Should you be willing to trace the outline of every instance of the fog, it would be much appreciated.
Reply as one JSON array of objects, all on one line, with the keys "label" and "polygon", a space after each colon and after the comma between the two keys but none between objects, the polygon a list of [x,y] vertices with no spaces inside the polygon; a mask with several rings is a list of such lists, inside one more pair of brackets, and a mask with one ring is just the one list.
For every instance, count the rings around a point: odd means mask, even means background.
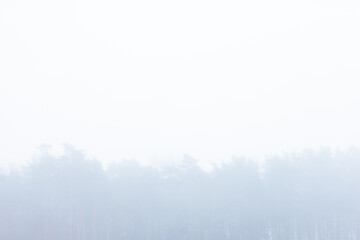
[{"label": "fog", "polygon": [[73,144],[83,149],[91,156],[109,162],[131,157],[150,164],[153,159],[163,159],[162,162],[178,162],[184,154],[190,154],[203,163],[230,159],[233,154],[263,159],[264,155],[318,147],[322,145],[345,149],[352,145],[360,146],[359,113],[360,96],[358,90],[360,58],[359,1],[352,0],[256,1],[216,1],[194,0],[175,1],[113,0],[61,0],[1,0],[0,6],[0,168],[9,169],[30,159],[36,147],[44,143],[58,146],[65,142]]},{"label": "fog", "polygon": [[0,0],[0,240],[227,240],[360,240],[360,96],[359,91],[360,67],[360,0],[310,0],[294,1],[272,0],[170,0]]},{"label": "fog", "polygon": [[231,162],[224,163],[207,173],[197,166],[197,160],[186,154],[180,164],[164,167],[160,169],[139,165],[137,161],[129,160],[111,164],[106,171],[97,159],[88,159],[84,153],[66,144],[64,153],[55,157],[44,147],[38,157],[17,171],[0,177],[0,239],[14,240],[27,239],[75,240],[150,239],[158,240],[163,239],[234,239],[319,240],[360,239],[360,191],[360,148],[350,148],[345,151],[332,151],[328,148],[323,148],[319,151],[309,150],[278,156],[269,156],[261,168],[253,160],[242,157],[233,157]]}]

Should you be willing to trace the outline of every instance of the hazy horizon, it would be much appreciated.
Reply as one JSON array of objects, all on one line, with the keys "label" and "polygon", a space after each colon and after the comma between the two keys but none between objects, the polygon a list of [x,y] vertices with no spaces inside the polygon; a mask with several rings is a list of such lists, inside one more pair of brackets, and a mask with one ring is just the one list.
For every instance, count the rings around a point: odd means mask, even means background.
[{"label": "hazy horizon", "polygon": [[266,155],[324,146],[345,149],[352,145],[360,146],[359,110],[360,96],[358,92],[360,56],[360,34],[358,30],[360,2],[356,1],[256,1],[170,1],[87,1],[83,0],[71,1],[16,0],[0,2],[0,166],[16,165],[31,158],[39,144],[59,146],[63,143],[70,143],[92,156],[107,162],[125,158],[134,158],[146,161],[156,158],[178,159],[185,154],[190,154],[200,161],[218,161],[238,154],[260,158]]}]

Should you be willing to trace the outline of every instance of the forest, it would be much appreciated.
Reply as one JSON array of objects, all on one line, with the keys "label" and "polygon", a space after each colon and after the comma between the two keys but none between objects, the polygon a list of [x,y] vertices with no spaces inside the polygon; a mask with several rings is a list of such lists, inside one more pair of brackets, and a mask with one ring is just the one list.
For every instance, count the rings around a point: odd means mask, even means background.
[{"label": "forest", "polygon": [[44,150],[37,158],[18,169],[0,176],[0,239],[9,240],[193,240],[336,240],[351,240],[360,239],[360,149],[355,147],[344,150],[334,150],[325,148],[268,156],[262,165],[245,157],[233,157],[230,161],[217,166],[210,172],[203,171],[192,156],[185,155],[181,164],[159,168],[144,166],[133,160],[125,160],[110,164],[107,168],[103,168],[101,162],[95,159],[89,159],[84,152],[68,146],[63,154],[56,156]]}]

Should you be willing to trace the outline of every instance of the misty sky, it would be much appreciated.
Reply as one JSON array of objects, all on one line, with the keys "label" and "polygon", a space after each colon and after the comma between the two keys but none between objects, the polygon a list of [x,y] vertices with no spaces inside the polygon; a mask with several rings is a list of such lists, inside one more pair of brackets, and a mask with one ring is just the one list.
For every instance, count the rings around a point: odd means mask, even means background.
[{"label": "misty sky", "polygon": [[132,157],[149,161],[172,161],[187,153],[203,162],[229,158],[232,154],[253,156],[325,145],[342,148],[351,145],[360,145],[359,111],[360,97],[358,85],[360,60],[360,1],[280,1],[209,1],[199,0],[165,1],[59,0],[1,0],[0,7],[0,167],[13,165],[32,157],[37,146],[43,143],[58,145],[65,142],[73,144],[100,160],[109,161]]}]

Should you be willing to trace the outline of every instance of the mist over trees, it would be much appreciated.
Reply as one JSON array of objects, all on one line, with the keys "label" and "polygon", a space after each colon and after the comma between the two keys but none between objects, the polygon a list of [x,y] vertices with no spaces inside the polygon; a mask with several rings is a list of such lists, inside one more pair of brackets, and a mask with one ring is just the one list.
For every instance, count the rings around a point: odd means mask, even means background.
[{"label": "mist over trees", "polygon": [[345,151],[332,152],[328,148],[317,151],[308,150],[298,153],[268,157],[262,167],[248,159],[234,157],[231,163],[226,163],[209,173],[203,171],[192,157],[186,155],[181,166],[170,166],[159,169],[141,166],[136,161],[126,161],[111,164],[106,171],[97,160],[87,159],[83,153],[67,146],[64,154],[57,157],[44,151],[40,157],[22,169],[0,177],[0,239],[13,240],[33,239],[40,240],[174,240],[206,239],[211,240],[229,239],[263,240],[345,240],[360,239],[360,149],[352,148]]}]

